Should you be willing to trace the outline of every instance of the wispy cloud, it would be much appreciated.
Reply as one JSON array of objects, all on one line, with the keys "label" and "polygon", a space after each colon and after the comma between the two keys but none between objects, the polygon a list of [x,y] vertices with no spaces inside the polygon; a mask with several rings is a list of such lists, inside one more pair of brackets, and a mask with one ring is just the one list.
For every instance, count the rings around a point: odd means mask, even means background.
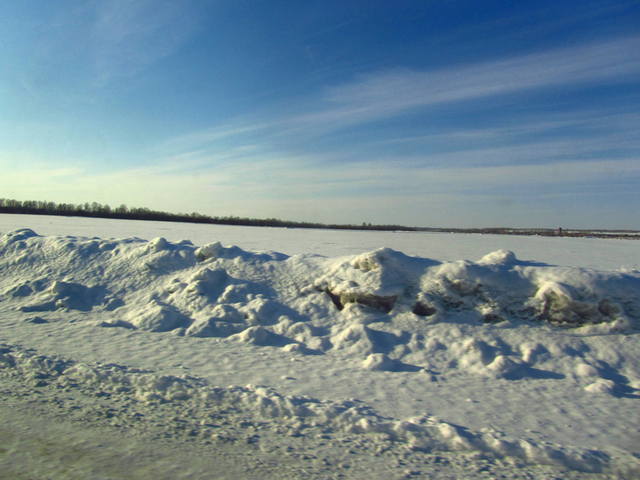
[{"label": "wispy cloud", "polygon": [[[430,108],[449,103],[457,103],[560,86],[569,91],[587,85],[616,84],[622,82],[637,81],[640,77],[640,37],[626,37],[607,42],[554,50],[504,59],[457,66],[431,71],[400,69],[381,71],[361,76],[350,82],[330,87],[318,94],[289,104],[286,113],[270,111],[255,114],[254,118],[237,118],[226,124],[190,133],[168,140],[164,146],[185,149],[220,144],[228,140],[242,142],[245,136],[281,144],[303,142],[348,128],[376,121],[389,119],[418,111],[428,113]],[[544,125],[539,121],[535,127],[541,131],[569,127],[578,127],[586,122],[575,115],[563,113]],[[527,124],[493,131],[501,136],[510,129],[513,136],[519,128],[523,134]],[[489,131],[481,131],[482,135],[490,135]]]},{"label": "wispy cloud", "polygon": [[263,134],[269,135],[279,124],[285,126],[285,120],[259,123],[248,122],[244,123],[235,119],[232,123],[217,127],[213,127],[191,132],[167,139],[159,144],[157,147],[158,152],[169,151],[180,151],[210,147],[218,142],[230,140],[247,138],[247,136],[254,138]]},{"label": "wispy cloud", "polygon": [[464,130],[443,134],[405,139],[400,139],[393,143],[418,142],[436,144],[447,151],[408,154],[380,153],[368,158],[367,162],[390,162],[399,166],[412,165],[434,168],[446,168],[464,165],[471,166],[548,165],[560,162],[582,161],[586,160],[597,161],[603,158],[612,158],[627,157],[640,151],[640,136],[631,137],[626,133],[602,134],[589,138],[582,135],[567,136],[554,140],[507,138],[507,134],[500,135],[497,130],[494,137],[490,137],[492,130],[488,129],[487,138],[482,134],[482,130]]},{"label": "wispy cloud", "polygon": [[328,106],[318,111],[300,115],[294,119],[296,123],[344,125],[371,121],[394,116],[407,111],[443,103],[482,98],[560,85],[572,86],[597,83],[616,83],[636,79],[640,72],[640,37],[629,37],[604,43],[549,51],[506,59],[461,66],[432,71],[401,70],[378,72],[363,76],[350,83],[330,88],[323,99]]},{"label": "wispy cloud", "polygon": [[547,135],[565,131],[588,133],[593,144],[594,138],[605,136],[611,141],[615,141],[618,146],[622,139],[618,138],[612,139],[612,132],[623,136],[626,141],[640,142],[640,114],[583,110],[579,112],[546,113],[543,118],[535,117],[514,122],[497,121],[498,125],[482,125],[468,128],[456,127],[445,128],[440,131],[418,135],[391,135],[387,138],[372,141],[373,145],[420,143],[439,141],[480,140],[487,141],[511,139],[535,135]]},{"label": "wispy cloud", "polygon": [[[366,139],[356,144],[337,145],[320,151],[313,147],[312,132],[290,141],[287,147],[282,148],[282,132],[273,126],[221,128],[179,137],[158,148],[173,152],[168,157],[169,163],[177,156],[173,153],[175,148],[199,147],[185,150],[181,162],[188,156],[190,168],[205,170],[226,165],[245,166],[247,177],[267,178],[272,184],[278,178],[292,179],[285,169],[293,171],[334,168],[343,173],[352,163],[361,175],[369,169],[381,170],[390,167],[403,171],[414,168],[428,171],[466,167],[479,168],[536,165],[540,166],[567,165],[573,162],[594,162],[628,158],[637,155],[640,150],[640,117],[636,114],[592,111],[588,112],[575,112],[523,118],[509,125],[445,128],[430,134],[407,136],[399,132],[392,132],[378,139]],[[284,171],[262,177],[256,173],[266,164],[269,169],[277,157]]]},{"label": "wispy cloud", "polygon": [[95,22],[93,26],[92,37],[94,52],[96,83],[102,86],[115,78],[133,75],[160,59],[169,55],[178,49],[192,34],[197,24],[197,18],[192,8],[191,1],[151,0],[112,0],[103,2],[97,2]]}]

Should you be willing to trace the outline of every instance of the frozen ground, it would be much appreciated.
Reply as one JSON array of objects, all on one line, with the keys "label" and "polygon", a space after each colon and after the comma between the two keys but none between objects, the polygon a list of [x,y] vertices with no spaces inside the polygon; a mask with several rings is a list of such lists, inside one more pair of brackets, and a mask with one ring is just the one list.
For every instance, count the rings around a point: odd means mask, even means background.
[{"label": "frozen ground", "polygon": [[289,230],[0,215],[0,415],[3,419],[0,470],[13,478],[637,478],[640,473],[640,390],[638,327],[640,320],[640,243],[623,240],[533,238],[490,236]]}]

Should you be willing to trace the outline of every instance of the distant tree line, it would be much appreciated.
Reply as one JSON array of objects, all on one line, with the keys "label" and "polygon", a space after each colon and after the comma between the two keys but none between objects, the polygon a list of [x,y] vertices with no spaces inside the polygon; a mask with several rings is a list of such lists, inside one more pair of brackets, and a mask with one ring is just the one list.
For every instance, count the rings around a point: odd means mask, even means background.
[{"label": "distant tree line", "polygon": [[542,236],[565,237],[596,238],[619,239],[640,240],[640,231],[634,230],[581,229],[545,228],[520,228],[498,227],[472,228],[448,228],[426,227],[417,227],[415,231],[429,232],[450,233],[473,234],[515,235],[524,236]]},{"label": "distant tree line", "polygon": [[115,208],[95,202],[76,204],[29,200],[24,201],[0,198],[0,213],[69,216],[178,222],[247,226],[265,226],[291,228],[394,231],[408,231],[459,233],[513,235],[614,238],[640,240],[640,232],[636,230],[607,230],[603,229],[591,230],[582,229],[518,228],[499,227],[473,228],[408,227],[399,225],[377,225],[365,222],[359,225],[343,224],[331,224],[291,221],[274,218],[259,219],[231,216],[208,216],[195,212],[187,214],[181,213],[177,214],[136,207],[132,208],[123,204]]},{"label": "distant tree line", "polygon": [[138,207],[129,207],[123,204],[114,208],[108,205],[95,202],[79,204],[63,203],[57,203],[49,201],[28,200],[24,201],[0,198],[0,213],[43,215],[73,216],[102,218],[147,220],[230,225],[253,226],[263,226],[297,228],[338,229],[376,230],[389,231],[414,231],[418,228],[395,225],[374,225],[370,223],[364,223],[360,225],[338,224],[331,224],[291,221],[274,218],[258,219],[233,216],[213,217],[195,212],[187,214],[181,213],[177,214]]}]

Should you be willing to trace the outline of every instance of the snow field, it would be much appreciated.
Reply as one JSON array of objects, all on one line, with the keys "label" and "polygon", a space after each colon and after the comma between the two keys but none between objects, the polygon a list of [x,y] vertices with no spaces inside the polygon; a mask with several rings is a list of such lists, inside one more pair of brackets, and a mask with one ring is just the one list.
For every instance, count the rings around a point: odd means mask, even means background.
[{"label": "snow field", "polygon": [[[26,328],[52,325],[65,315],[96,329],[111,327],[198,339],[213,346],[239,344],[276,350],[292,358],[325,358],[345,363],[353,376],[359,371],[396,376],[418,376],[428,383],[470,381],[483,388],[490,382],[533,385],[537,382],[568,382],[584,394],[636,405],[634,416],[638,416],[637,402],[640,376],[635,338],[640,319],[640,271],[602,271],[519,260],[511,251],[499,250],[473,261],[443,261],[410,256],[388,248],[336,258],[307,254],[290,256],[273,252],[250,252],[216,242],[197,247],[187,241],[173,243],[163,238],[146,241],[134,238],[115,240],[75,237],[42,237],[24,228],[0,236],[0,309]],[[123,366],[59,359],[30,352],[14,344],[1,348],[0,365],[27,378],[64,387],[78,385],[111,395],[124,395],[146,404],[174,404],[204,422],[212,412],[236,411],[253,422],[268,422],[287,436],[303,434],[305,425],[332,433],[364,435],[380,442],[395,442],[417,451],[472,451],[588,472],[609,472],[628,476],[640,471],[637,459],[626,441],[594,446],[546,440],[542,435],[519,438],[491,428],[470,429],[423,412],[403,419],[359,401],[320,400],[306,395],[287,395],[267,386],[216,387],[203,377],[167,375]],[[204,426],[194,427],[196,436],[211,437],[218,434]]]}]

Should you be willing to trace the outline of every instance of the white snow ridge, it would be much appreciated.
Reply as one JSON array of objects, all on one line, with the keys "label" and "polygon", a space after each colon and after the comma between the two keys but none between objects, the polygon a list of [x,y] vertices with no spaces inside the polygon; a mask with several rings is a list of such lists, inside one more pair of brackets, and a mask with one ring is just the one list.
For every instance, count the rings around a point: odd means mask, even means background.
[{"label": "white snow ridge", "polygon": [[[214,243],[198,247],[187,241],[46,237],[24,228],[0,236],[0,376],[8,382],[22,382],[34,389],[58,389],[91,397],[103,397],[151,419],[155,412],[171,410],[187,424],[192,440],[214,445],[237,437],[242,425],[260,426],[271,438],[356,437],[374,450],[413,453],[410,471],[399,470],[405,477],[450,478],[428,462],[439,452],[459,458],[471,454],[488,462],[512,460],[511,477],[525,464],[553,466],[538,477],[531,470],[526,478],[548,478],[549,471],[566,478],[638,478],[640,474],[640,365],[637,337],[640,324],[640,271],[594,271],[521,260],[511,251],[497,250],[476,261],[441,262],[384,248],[353,256],[330,258],[309,254],[290,256],[273,252],[251,252]],[[338,465],[325,465],[313,478],[348,478]],[[215,386],[248,379],[248,386]],[[212,428],[213,417],[220,419],[225,428]],[[270,386],[254,386],[254,379],[264,379]]]}]

